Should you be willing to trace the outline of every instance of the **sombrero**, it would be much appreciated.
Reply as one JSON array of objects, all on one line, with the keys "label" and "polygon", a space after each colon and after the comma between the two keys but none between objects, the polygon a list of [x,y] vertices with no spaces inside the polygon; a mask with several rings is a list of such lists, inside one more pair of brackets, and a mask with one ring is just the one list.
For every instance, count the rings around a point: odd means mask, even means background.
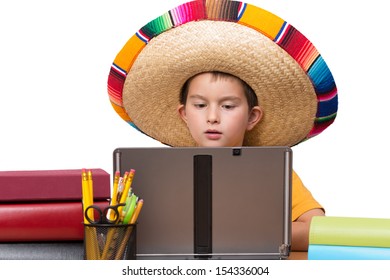
[{"label": "sombrero", "polygon": [[251,86],[256,93],[264,114],[260,123],[246,135],[244,144],[251,146],[293,146],[318,134],[332,124],[336,116],[338,104],[336,87],[333,77],[324,60],[312,43],[296,29],[277,16],[263,9],[243,2],[223,0],[199,0],[182,4],[148,23],[132,36],[117,55],[111,67],[108,80],[108,90],[110,101],[116,112],[131,125],[147,135],[167,145],[174,146],[196,146],[185,124],[178,115],[176,110],[179,103],[179,93],[186,80],[198,73],[209,71],[219,71],[235,75]]}]

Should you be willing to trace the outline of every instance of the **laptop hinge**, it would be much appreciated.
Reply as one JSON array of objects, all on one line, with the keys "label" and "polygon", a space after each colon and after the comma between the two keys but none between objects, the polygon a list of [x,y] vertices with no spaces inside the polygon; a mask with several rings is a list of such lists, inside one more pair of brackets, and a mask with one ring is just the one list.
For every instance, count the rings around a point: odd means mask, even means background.
[{"label": "laptop hinge", "polygon": [[[212,254],[212,155],[195,155],[194,158],[194,254],[202,254],[197,258],[208,258],[207,254]],[[201,257],[203,253],[205,256]]]}]

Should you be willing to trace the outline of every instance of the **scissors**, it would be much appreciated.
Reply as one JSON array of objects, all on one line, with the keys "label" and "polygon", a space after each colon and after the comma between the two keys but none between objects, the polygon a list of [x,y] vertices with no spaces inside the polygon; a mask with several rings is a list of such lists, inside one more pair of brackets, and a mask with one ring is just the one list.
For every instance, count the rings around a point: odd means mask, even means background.
[{"label": "scissors", "polygon": [[[118,208],[127,205],[124,203],[119,203],[121,204],[107,206],[102,210],[99,206],[95,205],[91,205],[86,208],[84,214],[88,222],[92,224],[115,224],[119,221],[120,217],[120,212],[119,214]],[[108,213],[110,209],[111,209],[114,213],[112,220],[108,214]],[[89,217],[88,212],[89,209],[93,209],[93,217]],[[94,218],[96,215],[96,211],[99,217],[97,221]]]}]

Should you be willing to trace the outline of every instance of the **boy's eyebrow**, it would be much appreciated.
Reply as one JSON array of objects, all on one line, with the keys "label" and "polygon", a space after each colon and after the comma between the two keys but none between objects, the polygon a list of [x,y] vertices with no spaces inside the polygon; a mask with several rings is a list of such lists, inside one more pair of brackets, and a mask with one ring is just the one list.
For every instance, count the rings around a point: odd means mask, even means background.
[{"label": "boy's eyebrow", "polygon": [[205,97],[199,94],[192,94],[194,95],[189,94],[188,97],[189,98],[193,99],[197,98],[202,99],[207,99]]},{"label": "boy's eyebrow", "polygon": [[222,98],[221,97],[221,101],[241,101],[243,100],[239,97],[235,96],[226,96]]},{"label": "boy's eyebrow", "polygon": [[[221,98],[220,101],[241,101],[242,99],[240,97],[234,96],[225,96]],[[206,100],[207,98],[199,94],[193,94],[195,95],[190,95],[189,94],[188,99],[199,99]]]}]

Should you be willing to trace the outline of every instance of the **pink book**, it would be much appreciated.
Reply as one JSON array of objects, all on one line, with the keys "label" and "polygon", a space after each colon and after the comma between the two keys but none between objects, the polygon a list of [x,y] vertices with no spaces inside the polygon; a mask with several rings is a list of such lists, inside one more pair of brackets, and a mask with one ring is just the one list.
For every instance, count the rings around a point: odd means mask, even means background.
[{"label": "pink book", "polygon": [[[70,169],[68,170],[44,170],[22,171],[0,171],[0,202],[17,202],[50,201],[81,201],[82,197],[81,174],[81,169]],[[96,201],[110,199],[110,175],[105,171],[101,169],[91,169],[93,178],[93,196]]]}]

